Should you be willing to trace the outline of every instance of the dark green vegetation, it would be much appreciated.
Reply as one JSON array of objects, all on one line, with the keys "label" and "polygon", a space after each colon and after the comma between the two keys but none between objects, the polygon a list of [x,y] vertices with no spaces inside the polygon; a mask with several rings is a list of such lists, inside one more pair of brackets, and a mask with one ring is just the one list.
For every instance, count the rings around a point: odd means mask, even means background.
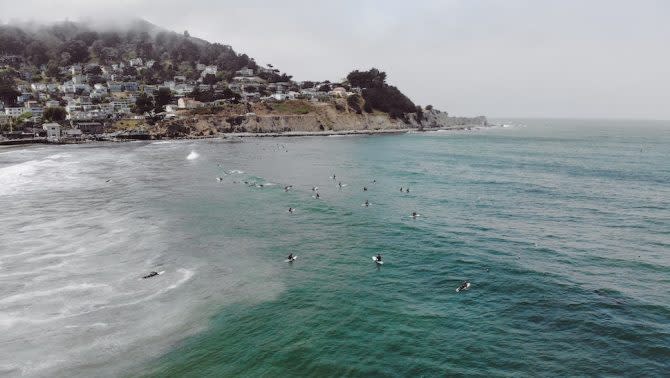
[{"label": "dark green vegetation", "polygon": [[[237,54],[231,46],[209,42],[183,34],[167,31],[143,20],[136,20],[117,30],[99,31],[86,24],[66,21],[44,26],[28,26],[0,25],[0,55],[7,57],[17,57],[18,59],[6,59],[7,63],[24,61],[36,67],[44,65],[50,77],[59,78],[59,67],[82,63],[112,64],[138,57],[157,61],[150,69],[138,71],[133,67],[127,67],[126,76],[140,75],[141,80],[149,84],[155,84],[172,78],[176,75],[182,75],[189,79],[197,79],[199,74],[195,67],[196,63],[215,65],[222,71],[219,76],[223,77],[232,75],[235,71],[245,67],[256,69],[257,63],[245,54]],[[95,76],[97,72],[87,72]],[[210,82],[216,78],[207,78]]]},{"label": "dark green vegetation", "polygon": [[[354,71],[348,74],[346,83],[332,83],[328,81],[295,83],[291,81],[293,76],[282,73],[271,64],[261,67],[246,54],[238,54],[228,45],[208,42],[191,36],[188,32],[178,33],[167,31],[143,20],[134,20],[114,28],[67,21],[48,25],[16,24],[0,25],[0,100],[8,106],[14,106],[18,95],[17,84],[36,83],[62,83],[83,72],[88,85],[103,84],[113,81],[122,84],[123,91],[139,91],[142,85],[159,85],[169,81],[199,85],[187,96],[204,103],[220,100],[231,103],[239,103],[246,94],[255,94],[259,97],[266,97],[280,90],[265,84],[284,83],[282,91],[311,90],[311,94],[298,93],[295,98],[308,99],[316,93],[319,101],[327,101],[329,92],[339,87],[350,91],[360,88],[359,94],[352,95],[347,98],[348,107],[358,114],[378,112],[388,113],[391,117],[406,120],[406,114],[415,113],[421,118],[421,113],[412,101],[395,87],[386,83],[387,74],[375,68],[365,71]],[[138,95],[133,111],[138,114],[163,111],[165,105],[173,101],[175,93],[166,88],[155,89],[150,92]],[[254,83],[228,87],[227,83],[236,81],[237,71],[245,67],[253,70],[253,75],[258,77]],[[309,111],[281,105],[276,108],[286,108],[293,114],[304,114]],[[215,74],[202,71],[204,66],[216,66]],[[342,112],[346,107],[338,102],[335,107]],[[76,95],[89,95],[78,88]],[[124,83],[131,83],[135,89],[128,89]],[[99,103],[101,98],[93,98],[93,104]],[[51,94],[52,98],[59,100],[58,94]],[[112,80],[109,74],[110,67],[114,75]]]},{"label": "dark green vegetation", "polygon": [[373,109],[388,113],[392,118],[401,117],[406,113],[411,113],[416,112],[416,107],[412,101],[395,87],[386,83],[386,73],[373,68],[368,71],[361,71],[355,70],[348,75],[347,79],[352,86],[362,88],[362,94],[365,101],[365,110],[370,113]]}]

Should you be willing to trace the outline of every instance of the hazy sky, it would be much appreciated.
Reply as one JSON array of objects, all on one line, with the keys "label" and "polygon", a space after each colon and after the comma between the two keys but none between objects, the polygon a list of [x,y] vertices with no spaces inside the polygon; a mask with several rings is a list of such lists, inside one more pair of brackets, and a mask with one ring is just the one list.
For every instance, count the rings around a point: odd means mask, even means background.
[{"label": "hazy sky", "polygon": [[491,117],[585,117],[670,119],[670,1],[539,1],[509,0],[491,1],[469,0],[366,1],[362,0],[313,1],[291,0],[271,1],[249,0],[225,1],[60,0],[0,0],[0,19],[5,22],[13,19],[43,21],[88,19],[104,21],[121,18],[142,17],[156,24],[180,32],[187,29],[194,36],[231,45],[239,52],[245,52],[262,64],[271,63],[300,80],[338,80],[354,68],[365,69],[373,66],[387,72],[390,83],[398,86],[418,105],[432,104],[455,115],[487,115]]}]

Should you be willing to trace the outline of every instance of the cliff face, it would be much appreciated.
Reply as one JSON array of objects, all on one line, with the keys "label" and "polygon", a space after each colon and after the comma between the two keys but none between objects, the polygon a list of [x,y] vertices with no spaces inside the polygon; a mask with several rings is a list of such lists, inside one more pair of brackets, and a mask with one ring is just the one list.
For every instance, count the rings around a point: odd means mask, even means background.
[{"label": "cliff face", "polygon": [[343,99],[327,103],[312,103],[304,101],[289,101],[271,104],[232,104],[217,108],[205,108],[183,112],[176,119],[161,121],[149,129],[152,134],[158,137],[180,137],[216,135],[220,133],[242,132],[271,133],[295,131],[304,132],[362,130],[392,130],[412,128],[420,129],[437,128],[453,128],[486,125],[485,117],[469,118],[449,117],[447,113],[432,109],[424,110],[420,120],[415,113],[408,114],[402,119],[392,119],[388,114],[379,112],[369,113],[362,112],[358,113],[347,105]]}]

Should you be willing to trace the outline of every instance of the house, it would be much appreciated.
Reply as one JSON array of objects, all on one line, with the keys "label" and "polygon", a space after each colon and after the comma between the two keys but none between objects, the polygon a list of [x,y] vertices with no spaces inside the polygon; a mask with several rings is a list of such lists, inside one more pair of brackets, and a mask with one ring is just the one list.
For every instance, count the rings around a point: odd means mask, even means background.
[{"label": "house", "polygon": [[129,62],[130,67],[138,67],[143,66],[143,62],[142,58],[133,58],[135,59],[130,59]]},{"label": "house", "polygon": [[104,131],[104,127],[102,123],[98,122],[82,122],[77,124],[78,129],[81,130],[82,133],[87,134],[102,134]]},{"label": "house", "polygon": [[14,118],[18,117],[25,112],[25,108],[19,107],[7,107],[3,110],[5,110],[5,115],[6,115],[10,117],[14,117]]},{"label": "house", "polygon": [[46,108],[53,107],[59,107],[60,105],[59,101],[53,100],[48,100],[47,102],[46,100],[45,106]]},{"label": "house", "polygon": [[108,82],[107,85],[110,92],[114,93],[123,92],[124,88],[124,87],[123,83],[119,82]]},{"label": "house", "polygon": [[72,83],[78,85],[84,84],[87,82],[88,78],[88,76],[84,74],[80,75],[73,75],[72,79]]},{"label": "house", "polygon": [[36,121],[42,118],[43,113],[44,109],[40,106],[38,106],[34,101],[32,102],[36,104],[31,104],[30,106],[26,105],[24,109],[24,112],[33,114],[32,115],[32,121]]},{"label": "house", "polygon": [[51,141],[57,141],[60,139],[61,135],[60,125],[57,123],[45,123],[47,124],[43,124],[43,128],[47,133],[47,139]]},{"label": "house", "polygon": [[39,105],[38,101],[30,100],[24,102],[24,107],[26,108],[30,108],[39,106]]},{"label": "house", "polygon": [[246,67],[240,70],[236,71],[236,74],[239,76],[245,76],[249,77],[254,75],[254,70]]},{"label": "house", "polygon": [[[201,76],[201,77],[205,78],[204,77],[209,74],[216,75],[218,70],[217,66],[215,65],[211,65],[213,66],[206,66],[202,69]],[[252,70],[252,74],[253,76],[253,72]]]},{"label": "house", "polygon": [[80,65],[74,65],[70,67],[70,73],[72,76],[79,75],[82,73],[82,66]]},{"label": "house", "polygon": [[82,134],[82,130],[78,129],[66,129],[64,133],[65,135],[63,136],[69,139],[81,139],[83,132]]},{"label": "house", "polygon": [[285,94],[281,93],[276,93],[272,95],[271,96],[269,96],[278,101],[283,101],[287,99],[289,97]]},{"label": "house", "polygon": [[47,91],[47,85],[43,83],[32,83],[31,86],[32,91],[35,92],[43,92]]},{"label": "house", "polygon": [[131,92],[135,92],[139,91],[139,84],[136,82],[124,82],[123,84],[125,91]]},{"label": "house", "polygon": [[194,100],[194,99],[182,97],[178,99],[178,108],[181,109],[191,109],[198,108],[204,106],[202,102]]},{"label": "house", "polygon": [[22,104],[26,101],[31,100],[29,99],[33,96],[29,93],[22,93],[21,95],[17,96],[17,98],[16,102],[20,104]]}]

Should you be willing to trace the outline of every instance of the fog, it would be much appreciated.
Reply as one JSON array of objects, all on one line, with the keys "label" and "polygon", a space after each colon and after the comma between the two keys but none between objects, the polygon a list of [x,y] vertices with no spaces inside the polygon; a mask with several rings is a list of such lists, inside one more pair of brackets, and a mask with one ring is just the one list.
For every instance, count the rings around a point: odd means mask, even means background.
[{"label": "fog", "polygon": [[418,105],[432,105],[456,115],[486,115],[490,117],[546,117],[670,119],[670,68],[670,23],[666,22],[670,11],[670,2],[658,1],[440,1],[356,1],[320,2],[293,0],[274,2],[254,0],[238,1],[133,1],[97,2],[80,0],[59,2],[30,0],[20,2],[0,0],[2,22],[19,21],[48,22],[66,20],[83,20],[103,26],[140,17],[165,28],[179,32],[186,30],[193,36],[230,45],[237,51],[249,54],[261,64],[271,63],[300,80],[339,80],[353,69],[378,68],[387,72],[391,84],[396,85]]}]

